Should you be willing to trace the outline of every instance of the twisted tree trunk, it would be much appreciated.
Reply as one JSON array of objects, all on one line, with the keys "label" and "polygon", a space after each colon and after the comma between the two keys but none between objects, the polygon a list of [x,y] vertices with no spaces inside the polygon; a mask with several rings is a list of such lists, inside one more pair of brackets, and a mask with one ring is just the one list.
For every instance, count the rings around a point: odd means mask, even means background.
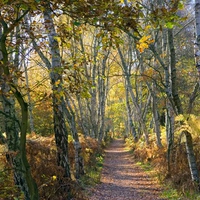
[{"label": "twisted tree trunk", "polygon": [[[30,167],[26,155],[26,137],[28,121],[28,106],[19,90],[14,80],[16,77],[13,78],[10,73],[10,67],[12,63],[9,62],[8,53],[6,44],[7,36],[12,32],[14,28],[21,19],[26,15],[28,11],[25,11],[17,20],[13,22],[11,30],[9,29],[5,21],[1,17],[1,22],[3,29],[3,34],[0,26],[0,53],[1,67],[0,72],[2,95],[4,111],[7,140],[8,149],[7,158],[8,162],[10,163],[14,170],[14,176],[16,185],[18,185],[24,194],[26,200],[38,200],[38,191],[36,183],[32,177]],[[20,106],[21,112],[21,119],[22,120],[18,121],[15,116],[15,111],[14,100],[13,95],[17,100]],[[9,82],[4,81],[9,78]],[[19,127],[16,127],[16,122],[17,122]],[[20,136],[18,135],[20,131]],[[10,92],[13,94],[11,95]]]}]

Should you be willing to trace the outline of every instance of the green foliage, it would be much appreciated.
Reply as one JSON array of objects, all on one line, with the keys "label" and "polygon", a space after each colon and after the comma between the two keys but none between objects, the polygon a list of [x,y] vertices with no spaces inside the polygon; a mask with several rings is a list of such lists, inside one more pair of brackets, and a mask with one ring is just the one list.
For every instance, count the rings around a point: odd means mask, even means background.
[{"label": "green foliage", "polygon": [[[184,21],[188,18],[187,17],[183,17],[178,15],[177,12],[178,10],[182,10],[184,6],[184,5],[183,1],[177,1],[179,2],[173,1],[171,1],[166,4],[168,5],[163,5],[158,7],[154,7],[156,8],[152,10],[151,14],[152,18],[149,20],[151,21],[153,26],[156,28],[156,27],[160,27],[162,29],[163,27],[167,27],[167,28],[171,29],[175,26],[179,26],[181,21],[182,22]],[[155,20],[156,19],[158,20]]]},{"label": "green foliage", "polygon": [[148,163],[137,162],[137,166],[138,164],[143,170],[147,172],[151,172],[153,169],[150,163],[146,162]]},{"label": "green foliage", "polygon": [[124,86],[122,82],[120,82],[114,86],[110,92],[111,98],[111,100],[108,100],[107,103],[108,104],[107,109],[107,115],[110,120],[111,118],[112,124],[113,128],[114,126],[114,131],[116,134],[120,134],[124,132],[125,131],[125,127],[126,111],[126,106],[124,96],[125,95]]},{"label": "green foliage", "polygon": [[178,194],[177,190],[172,188],[173,187],[166,188],[165,186],[165,190],[163,192],[161,197],[164,198],[171,200],[176,200],[180,199],[180,194]]},{"label": "green foliage", "polygon": [[200,195],[194,192],[187,191],[186,190],[184,194],[180,194],[180,192],[176,189],[175,189],[173,185],[167,184],[165,184],[163,188],[165,189],[163,191],[161,197],[165,199],[174,200],[200,200]]},{"label": "green foliage", "polygon": [[99,183],[100,183],[101,173],[103,165],[103,163],[104,159],[102,154],[96,153],[98,154],[95,154],[92,161],[91,160],[91,165],[87,166],[86,169],[86,175],[84,175],[81,179],[81,181],[84,187],[87,186],[87,187],[90,186],[90,187],[95,185]]},{"label": "green foliage", "polygon": [[68,137],[68,141],[69,143],[74,142],[73,136],[69,134]]},{"label": "green foliage", "polygon": [[172,29],[173,28],[175,24],[171,22],[167,22],[166,25],[167,28]]},{"label": "green foliage", "polygon": [[74,21],[74,23],[72,23],[76,26],[80,26],[82,24],[78,21]]},{"label": "green foliage", "polygon": [[44,136],[49,136],[53,134],[53,121],[52,110],[50,102],[44,102],[39,105],[34,107],[33,110],[35,130],[36,133],[41,135]]},{"label": "green foliage", "polygon": [[[149,146],[144,148],[143,140],[139,140],[138,143],[134,143],[132,137],[126,138],[126,143],[128,147],[132,149],[134,158],[138,161],[139,165],[146,171],[155,177],[157,177],[158,181],[163,185],[163,192],[162,197],[169,199],[184,199],[193,200],[199,198],[199,194],[196,193],[195,185],[192,183],[191,176],[188,164],[187,154],[184,139],[180,144],[180,134],[184,129],[188,130],[192,133],[194,144],[199,144],[199,134],[200,130],[199,121],[199,117],[191,115],[187,122],[188,116],[182,115],[178,115],[175,120],[175,132],[173,152],[171,154],[171,172],[170,177],[168,176],[167,167],[166,153],[167,149],[166,138],[166,131],[164,126],[162,129],[162,142],[164,146],[163,148],[157,148],[155,141],[151,135],[150,140],[151,142]],[[197,160],[198,168],[199,168],[199,145],[194,145],[194,149]]]}]

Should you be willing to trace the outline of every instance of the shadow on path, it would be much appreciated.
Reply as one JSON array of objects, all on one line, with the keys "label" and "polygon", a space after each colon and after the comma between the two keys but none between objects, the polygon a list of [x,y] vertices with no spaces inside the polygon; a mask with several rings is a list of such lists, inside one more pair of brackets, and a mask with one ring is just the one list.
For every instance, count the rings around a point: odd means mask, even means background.
[{"label": "shadow on path", "polygon": [[123,139],[115,139],[105,151],[105,159],[101,177],[101,184],[97,185],[95,188],[91,189],[91,195],[88,200],[163,200],[159,196],[161,189],[154,180],[153,180],[147,175],[139,167],[135,165],[132,157],[129,151],[125,149],[124,143]]}]

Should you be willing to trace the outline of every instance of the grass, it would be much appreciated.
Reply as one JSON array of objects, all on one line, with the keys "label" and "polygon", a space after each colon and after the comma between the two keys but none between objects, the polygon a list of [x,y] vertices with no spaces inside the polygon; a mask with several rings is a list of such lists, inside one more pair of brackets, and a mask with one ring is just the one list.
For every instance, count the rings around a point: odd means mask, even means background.
[{"label": "grass", "polygon": [[[159,196],[162,198],[170,200],[180,200],[180,196],[177,191],[176,189],[172,188],[172,186],[163,184],[160,183],[162,186],[162,194]],[[154,169],[149,162],[145,163],[143,162],[137,162],[136,164],[142,168],[145,172],[153,178],[158,180],[159,183],[160,182],[160,180],[158,179],[158,175]]]},{"label": "grass", "polygon": [[146,163],[139,162],[135,163],[140,166],[145,172],[152,172],[153,170],[153,168],[150,163]]},{"label": "grass", "polygon": [[92,164],[87,166],[85,170],[86,172],[84,176],[82,176],[79,182],[80,186],[85,189],[85,193],[84,191],[85,196],[90,196],[90,191],[89,189],[95,186],[95,185],[100,183],[101,175],[101,173],[103,166],[104,159],[102,155],[100,154],[96,154],[95,159],[92,160]]},{"label": "grass", "polygon": [[87,186],[91,186],[90,187],[95,185],[99,183],[100,183],[101,173],[103,166],[103,162],[104,160],[103,155],[99,154],[96,154],[95,159],[93,160],[91,165],[89,166],[87,166],[86,170],[86,174],[82,177],[81,178],[81,183],[83,187]]},{"label": "grass", "polygon": [[166,186],[162,188],[164,189],[161,195],[161,199],[162,198],[170,200],[180,200],[181,198],[176,189],[173,189],[171,186],[167,187]]},{"label": "grass", "polygon": [[200,194],[198,194],[194,192],[185,191],[184,194],[179,194],[181,193],[170,184],[168,183],[162,183],[164,182],[158,179],[159,175],[154,169],[149,162],[146,163],[140,162],[135,163],[142,168],[145,172],[153,178],[157,179],[160,184],[162,187],[162,192],[160,196],[161,198],[169,200],[200,200]]},{"label": "grass", "polygon": [[164,188],[163,186],[164,189],[161,196],[163,198],[171,200],[200,200],[200,195],[193,192],[194,193],[189,192],[189,191],[184,193],[184,195],[181,195],[177,190],[172,187],[174,186],[167,185],[166,184]]}]

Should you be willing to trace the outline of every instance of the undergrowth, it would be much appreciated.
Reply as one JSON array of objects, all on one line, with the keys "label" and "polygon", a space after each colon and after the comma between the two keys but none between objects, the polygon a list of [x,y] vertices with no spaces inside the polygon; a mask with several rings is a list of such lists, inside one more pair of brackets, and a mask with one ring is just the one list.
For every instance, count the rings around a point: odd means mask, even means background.
[{"label": "undergrowth", "polygon": [[[82,200],[87,199],[87,198],[83,190],[86,185],[92,185],[100,181],[100,174],[102,167],[103,159],[101,147],[99,147],[98,143],[95,139],[88,137],[84,137],[80,134],[80,141],[82,148],[82,156],[84,160],[85,168],[85,175],[82,176],[80,180],[71,179],[63,178],[63,169],[57,166],[56,155],[56,148],[55,141],[53,136],[49,137],[43,137],[32,134],[27,139],[27,154],[31,169],[32,174],[38,186],[40,199],[43,200],[58,200],[62,199],[69,200],[67,199]],[[5,156],[5,150],[4,153],[0,154],[0,200],[24,200],[23,195],[18,188],[14,185],[12,170],[6,161]],[[69,159],[72,175],[74,172],[74,151],[73,142],[69,137]]]},{"label": "undergrowth", "polygon": [[[144,142],[141,138],[136,144],[131,136],[125,140],[128,147],[133,153],[134,159],[136,159],[142,168],[157,178],[158,182],[163,186],[163,192],[162,197],[167,199],[180,200],[195,200],[200,199],[200,194],[196,192],[196,187],[193,183],[191,179],[190,169],[189,168],[184,138],[181,142],[180,139],[180,135],[181,129],[180,124],[177,123],[175,127],[174,146],[171,155],[170,166],[171,170],[169,175],[167,167],[167,147],[165,137],[165,131],[163,127],[162,133],[162,137],[163,148],[158,148],[156,144],[155,135],[153,132],[150,135],[150,143],[147,147]],[[198,168],[200,170],[200,139],[199,135],[200,131],[200,119],[191,115],[191,119],[188,122],[188,126],[190,126],[190,131],[193,137],[194,151]]]},{"label": "undergrowth", "polygon": [[104,139],[104,141],[101,146],[96,153],[95,155],[94,153],[90,160],[90,163],[86,165],[86,169],[85,167],[86,172],[84,176],[81,177],[80,182],[81,186],[85,189],[86,193],[86,196],[90,196],[90,189],[94,187],[96,185],[100,183],[102,168],[103,170],[104,154],[104,149],[112,140],[112,138],[110,137],[108,137]]},{"label": "undergrowth", "polygon": [[112,138],[111,137],[107,137],[103,142],[101,146],[96,153],[95,153],[90,157],[90,161],[86,166],[85,171],[86,171],[85,175],[81,177],[81,183],[84,188],[91,187],[95,186],[95,185],[100,183],[101,173],[103,167],[104,157],[104,149],[112,140]]},{"label": "undergrowth", "polygon": [[99,183],[100,183],[101,173],[103,165],[103,158],[102,154],[98,154],[100,153],[96,154],[92,164],[86,167],[85,171],[86,171],[85,175],[81,177],[81,183],[84,188],[93,186]]}]

